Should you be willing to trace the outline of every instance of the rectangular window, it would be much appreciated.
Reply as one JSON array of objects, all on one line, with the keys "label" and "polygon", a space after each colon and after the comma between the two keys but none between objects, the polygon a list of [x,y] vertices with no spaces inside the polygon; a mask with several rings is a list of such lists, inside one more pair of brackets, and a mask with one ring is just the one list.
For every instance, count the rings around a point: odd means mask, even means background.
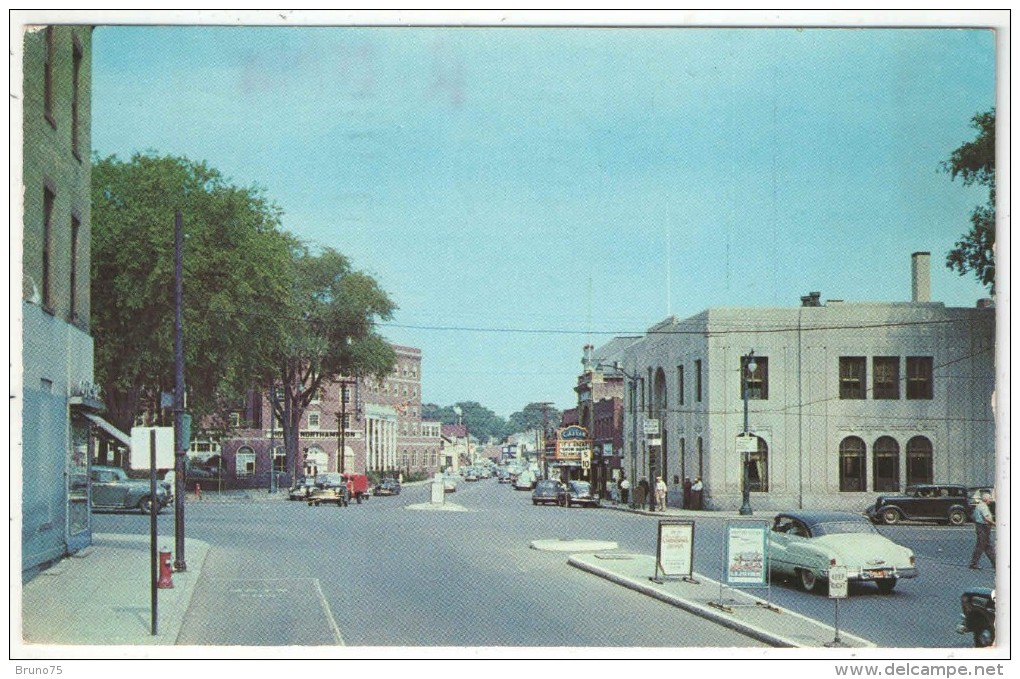
[{"label": "rectangular window", "polygon": [[287,472],[286,457],[286,452],[284,447],[279,446],[274,450],[273,465],[274,472]]},{"label": "rectangular window", "polygon": [[933,399],[933,357],[914,356],[906,358],[907,383],[906,398],[916,400]]},{"label": "rectangular window", "polygon": [[309,429],[318,429],[320,426],[320,413],[308,413],[308,425]]},{"label": "rectangular window", "polygon": [[229,415],[229,424],[231,428],[239,428],[241,423],[241,417],[240,413],[236,412],[231,412]]},{"label": "rectangular window", "polygon": [[677,366],[677,387],[679,403],[681,405],[685,404],[684,366],[682,365]]},{"label": "rectangular window", "polygon": [[70,287],[70,309],[69,320],[73,323],[77,321],[77,274],[78,244],[80,229],[80,220],[73,215],[71,220]]},{"label": "rectangular window", "polygon": [[42,302],[44,309],[53,310],[51,270],[51,245],[54,209],[56,196],[54,190],[47,186],[44,190],[42,249]]},{"label": "rectangular window", "polygon": [[697,402],[702,402],[702,362],[700,359],[694,361],[695,369],[695,394]]},{"label": "rectangular window", "polygon": [[[768,357],[754,356],[751,361],[742,366],[747,392],[747,398],[750,400],[768,400]],[[754,366],[753,372],[749,368],[750,364]]]},{"label": "rectangular window", "polygon": [[80,150],[80,77],[83,58],[83,51],[80,43],[76,37],[73,42],[72,86],[71,109],[71,150],[76,158],[81,159]]},{"label": "rectangular window", "polygon": [[866,399],[866,357],[839,357],[839,399]]},{"label": "rectangular window", "polygon": [[56,128],[56,121],[53,113],[54,95],[54,86],[53,82],[55,55],[55,33],[53,25],[45,28],[45,50],[44,73],[44,115],[46,119],[52,127]]},{"label": "rectangular window", "polygon": [[873,399],[900,399],[899,377],[900,371],[900,357],[881,357],[875,356],[873,360]]}]

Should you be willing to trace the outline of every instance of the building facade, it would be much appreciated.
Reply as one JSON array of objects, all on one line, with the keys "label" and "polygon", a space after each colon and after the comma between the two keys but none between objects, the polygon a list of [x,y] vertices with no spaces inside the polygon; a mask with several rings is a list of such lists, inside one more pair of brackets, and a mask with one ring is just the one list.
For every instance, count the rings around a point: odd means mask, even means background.
[{"label": "building facade", "polygon": [[21,548],[23,573],[92,544],[88,501],[88,469],[93,433],[92,419],[103,408],[94,381],[94,343],[90,331],[90,185],[91,26],[49,26],[28,28],[23,37],[23,144],[22,149],[23,241],[21,459]]},{"label": "building facade", "polygon": [[[927,300],[927,253],[914,254],[914,300],[903,303],[849,303],[833,300],[823,304],[817,292],[802,298],[802,306],[790,308],[713,308],[686,319],[666,318],[625,351],[625,443],[639,477],[652,478],[662,471],[673,491],[686,479],[703,478],[707,509],[736,509],[741,505],[745,471],[754,509],[825,508],[861,511],[881,492],[900,490],[913,483],[944,482],[985,485],[995,480],[994,360],[995,308],[951,308]],[[746,428],[754,445],[737,447]]]},{"label": "building facade", "polygon": [[396,475],[402,472],[419,472],[431,474],[441,467],[440,453],[441,443],[438,424],[421,420],[421,351],[417,348],[394,345],[397,361],[390,375],[381,380],[370,377],[342,377],[325,384],[311,401],[302,416],[297,457],[287,457],[279,420],[272,414],[269,400],[259,393],[250,394],[245,407],[231,413],[230,434],[219,442],[223,468],[221,479],[224,486],[232,488],[267,487],[290,484],[295,478],[329,472],[391,472]]}]

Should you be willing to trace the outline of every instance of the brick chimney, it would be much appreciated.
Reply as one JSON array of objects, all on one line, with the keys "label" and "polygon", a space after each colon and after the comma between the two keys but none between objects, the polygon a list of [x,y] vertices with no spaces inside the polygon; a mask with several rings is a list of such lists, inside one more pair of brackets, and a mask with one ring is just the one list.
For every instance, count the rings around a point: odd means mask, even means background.
[{"label": "brick chimney", "polygon": [[917,303],[928,303],[931,301],[930,288],[930,252],[916,252],[912,254],[912,302]]}]

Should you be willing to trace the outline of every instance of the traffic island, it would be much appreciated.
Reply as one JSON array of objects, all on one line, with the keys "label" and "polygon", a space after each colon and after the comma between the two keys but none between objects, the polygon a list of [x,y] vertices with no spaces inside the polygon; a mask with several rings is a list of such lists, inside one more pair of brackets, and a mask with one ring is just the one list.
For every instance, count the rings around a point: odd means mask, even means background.
[{"label": "traffic island", "polygon": [[618,548],[617,542],[580,539],[559,538],[561,539],[543,539],[532,541],[530,544],[531,548],[541,551],[570,552],[572,553],[583,552],[597,552],[613,550]]},{"label": "traffic island", "polygon": [[[719,582],[695,573],[696,578],[655,580],[656,572],[655,558],[649,555],[612,553],[608,554],[574,554],[567,559],[570,565],[705,618],[775,647],[800,648],[813,648],[832,647],[837,635],[834,626],[812,619],[749,594],[745,591],[723,586]],[[840,648],[873,648],[877,644],[840,630],[838,636]]]}]

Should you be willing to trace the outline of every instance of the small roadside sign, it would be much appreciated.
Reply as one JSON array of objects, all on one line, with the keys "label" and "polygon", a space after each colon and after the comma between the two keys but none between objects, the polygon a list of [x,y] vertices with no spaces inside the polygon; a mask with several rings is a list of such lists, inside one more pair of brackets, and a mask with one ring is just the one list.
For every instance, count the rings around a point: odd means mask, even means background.
[{"label": "small roadside sign", "polygon": [[657,435],[659,432],[659,419],[649,419],[644,420],[643,425],[643,431],[645,435]]},{"label": "small roadside sign", "polygon": [[832,566],[829,570],[829,598],[846,598],[848,595],[848,574],[846,566]]}]

